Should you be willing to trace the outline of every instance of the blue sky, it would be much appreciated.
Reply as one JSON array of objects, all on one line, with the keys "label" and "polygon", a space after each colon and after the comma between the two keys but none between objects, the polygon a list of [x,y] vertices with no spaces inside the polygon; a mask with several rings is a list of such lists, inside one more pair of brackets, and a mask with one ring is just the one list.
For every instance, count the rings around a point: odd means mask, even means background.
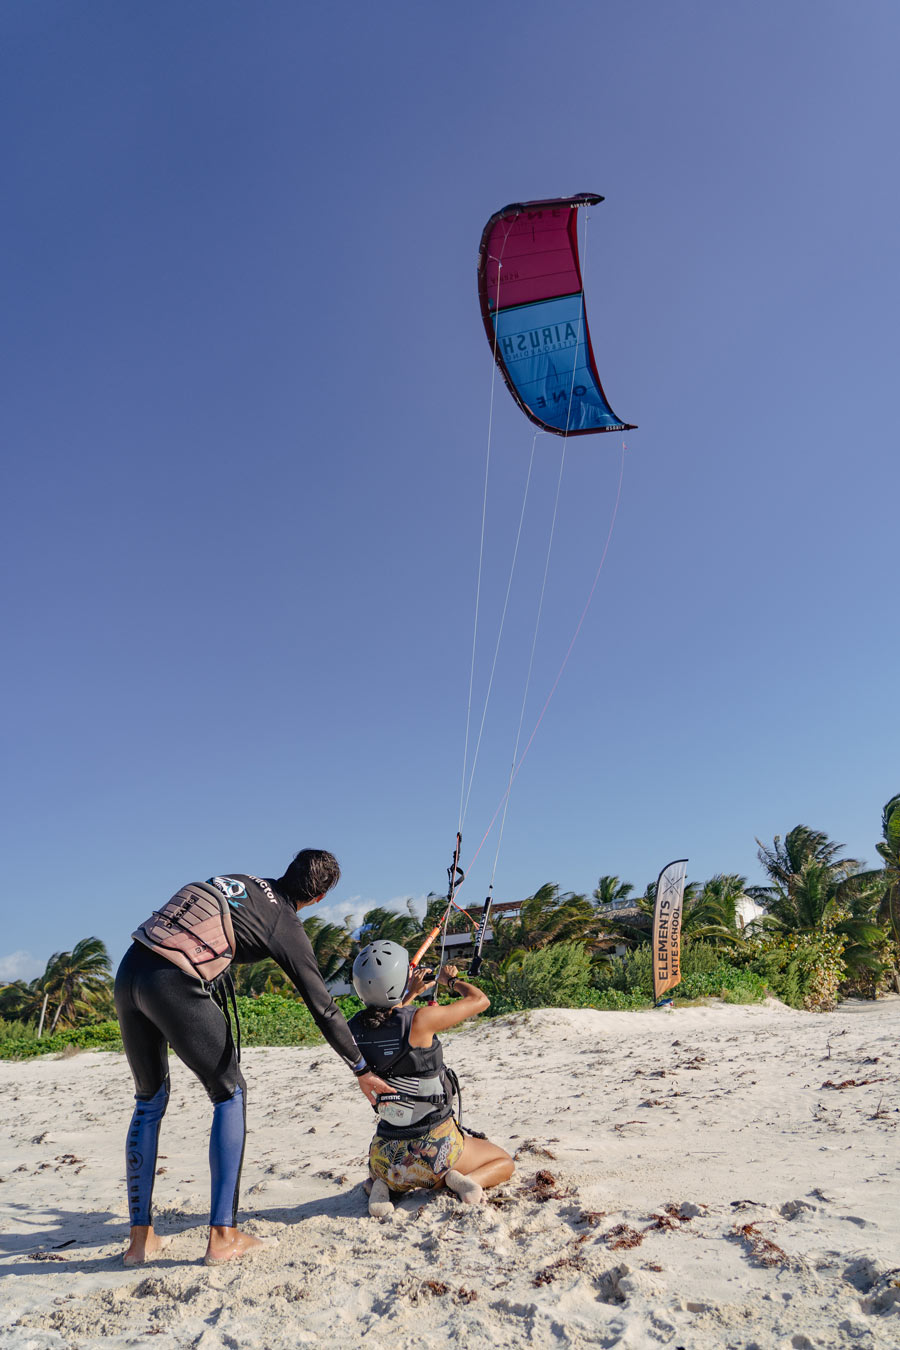
[{"label": "blue sky", "polygon": [[[475,294],[476,247],[487,216],[507,202],[591,190],[607,197],[589,218],[586,285],[595,352],[611,406],[629,422],[622,495],[611,546],[584,628],[514,787],[495,880],[497,899],[519,898],[547,880],[584,892],[610,871],[643,887],[671,857],[688,855],[691,880],[734,869],[758,880],[755,843],[804,821],[874,862],[882,805],[900,786],[895,704],[898,643],[892,584],[897,558],[897,50],[900,16],[895,4],[537,3],[454,4],[47,3],[30,0],[0,14],[6,239],[1,330],[4,368],[5,918],[0,974],[34,974],[52,952],[97,933],[118,958],[134,925],[185,881],[232,869],[276,875],[300,846],[332,847],[345,874],[326,912],[338,916],[442,889],[457,824],[492,371]],[[526,737],[555,678],[598,566],[616,495],[622,440],[602,435],[569,445],[526,724]],[[519,713],[561,444],[540,439],[516,578],[464,832],[463,860],[473,854],[504,791]],[[494,414],[475,702],[484,697],[533,431],[498,384]],[[494,861],[491,837],[464,892],[480,902]]]}]

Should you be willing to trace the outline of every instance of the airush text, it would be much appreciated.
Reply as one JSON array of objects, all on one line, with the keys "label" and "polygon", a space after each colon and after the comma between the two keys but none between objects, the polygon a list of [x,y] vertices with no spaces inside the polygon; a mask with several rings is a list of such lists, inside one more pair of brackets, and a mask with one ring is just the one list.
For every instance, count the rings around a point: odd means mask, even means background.
[{"label": "airush text", "polygon": [[554,324],[525,331],[514,336],[507,336],[501,339],[500,348],[506,361],[518,360],[524,357],[533,357],[536,352],[547,352],[560,351],[577,345],[580,339],[574,323],[568,322],[561,324]]}]

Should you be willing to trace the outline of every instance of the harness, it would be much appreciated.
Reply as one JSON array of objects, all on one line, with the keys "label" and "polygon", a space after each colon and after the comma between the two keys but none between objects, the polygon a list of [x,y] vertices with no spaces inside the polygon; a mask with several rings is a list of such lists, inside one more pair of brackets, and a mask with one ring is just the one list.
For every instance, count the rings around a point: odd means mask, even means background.
[{"label": "harness", "polygon": [[[442,1048],[436,1037],[432,1047],[412,1047],[409,1043],[409,1033],[416,1008],[397,1008],[392,1016],[398,1020],[392,1025],[387,1022],[378,1028],[364,1027],[359,1013],[351,1020],[351,1030],[375,1072],[390,1083],[392,1091],[376,1095],[374,1108],[379,1118],[379,1132],[393,1138],[416,1137],[426,1132],[436,1121],[431,1117],[442,1111],[441,1119],[454,1114],[459,1128],[463,1130],[461,1089],[456,1073],[443,1062]],[[423,1081],[439,1082],[440,1090],[435,1092],[415,1091],[411,1083]],[[377,1053],[389,1036],[391,1043],[399,1042],[399,1049],[387,1059]],[[405,1124],[399,1122],[406,1113],[416,1118]],[[476,1131],[465,1128],[466,1133],[478,1137],[485,1137]],[[399,1068],[399,1072],[391,1082],[391,1073]]]},{"label": "harness", "polygon": [[211,883],[191,883],[177,892],[160,910],[156,911],[132,933],[132,938],[163,957],[200,982],[224,1015],[240,1062],[241,1032],[234,985],[230,968],[235,952],[235,936],[227,898]]},{"label": "harness", "polygon": [[160,910],[156,911],[133,932],[132,938],[169,960],[190,975],[205,982],[211,982],[228,969],[235,954],[235,935],[226,897],[209,883],[191,883],[177,892]]}]

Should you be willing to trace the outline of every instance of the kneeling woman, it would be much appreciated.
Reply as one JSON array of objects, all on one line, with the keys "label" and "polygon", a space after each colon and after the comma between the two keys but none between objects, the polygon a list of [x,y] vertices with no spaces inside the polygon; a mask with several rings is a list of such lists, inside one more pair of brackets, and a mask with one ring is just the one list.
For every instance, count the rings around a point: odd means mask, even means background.
[{"label": "kneeling woman", "polygon": [[375,1100],[379,1122],[370,1146],[369,1166],[372,1183],[368,1212],[378,1218],[391,1211],[390,1196],[420,1187],[435,1188],[445,1185],[468,1203],[480,1203],[483,1189],[508,1180],[514,1169],[513,1159],[502,1149],[484,1138],[463,1135],[452,1113],[453,1090],[437,1034],[488,1009],[489,998],[477,987],[458,979],[456,966],[443,966],[436,980],[459,998],[450,1005],[406,1006],[421,993],[431,977],[420,971],[409,972],[409,955],[403,947],[390,941],[375,941],[360,952],[353,966],[353,987],[367,1007],[350,1020],[351,1031],[367,1063],[392,1089]]}]

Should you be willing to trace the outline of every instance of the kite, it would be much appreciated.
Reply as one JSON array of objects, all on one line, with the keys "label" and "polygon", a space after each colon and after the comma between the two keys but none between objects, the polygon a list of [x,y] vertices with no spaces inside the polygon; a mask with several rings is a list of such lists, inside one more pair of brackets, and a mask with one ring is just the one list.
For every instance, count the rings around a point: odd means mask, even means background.
[{"label": "kite", "polygon": [[567,436],[635,429],[617,417],[605,396],[595,362],[587,322],[577,236],[578,207],[595,205],[605,200],[597,194],[583,193],[569,198],[540,200],[506,206],[491,217],[482,234],[478,264],[478,289],[484,326],[496,361],[515,400],[531,421],[547,432]]}]

